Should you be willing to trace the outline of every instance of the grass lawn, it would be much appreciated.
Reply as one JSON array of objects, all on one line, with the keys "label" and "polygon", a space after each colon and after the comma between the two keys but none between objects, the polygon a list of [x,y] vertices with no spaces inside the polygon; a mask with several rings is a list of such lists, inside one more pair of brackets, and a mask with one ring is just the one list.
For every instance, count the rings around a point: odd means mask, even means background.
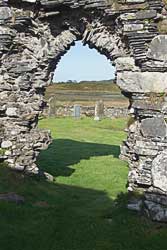
[{"label": "grass lawn", "polygon": [[8,171],[6,168],[1,166],[0,177],[0,192],[15,192],[25,197],[25,204],[19,205],[4,202],[0,201],[0,249],[3,250],[117,250],[166,250],[167,242],[167,230],[166,225],[154,223],[141,216],[126,209],[127,198],[126,187],[128,169],[127,164],[119,159],[119,146],[126,135],[123,130],[126,125],[126,121],[122,119],[104,120],[100,122],[96,122],[91,119],[75,120],[71,118],[56,118],[40,120],[40,128],[50,128],[52,132],[53,141],[48,150],[42,152],[38,160],[39,166],[44,170],[49,172],[55,176],[55,182],[51,183],[36,179],[24,178]]}]

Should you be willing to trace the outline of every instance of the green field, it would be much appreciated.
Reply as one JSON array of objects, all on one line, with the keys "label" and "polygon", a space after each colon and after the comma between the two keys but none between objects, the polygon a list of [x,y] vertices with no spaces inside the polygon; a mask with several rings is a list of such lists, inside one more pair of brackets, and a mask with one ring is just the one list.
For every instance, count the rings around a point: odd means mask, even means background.
[{"label": "green field", "polygon": [[54,91],[61,90],[77,91],[98,92],[102,91],[103,92],[121,93],[121,91],[117,85],[116,84],[114,80],[105,80],[101,81],[87,81],[75,82],[63,83],[65,82],[59,83],[54,83],[47,88],[46,94],[47,96],[47,93],[51,93],[51,95]]},{"label": "green field", "polygon": [[100,100],[104,100],[103,101],[106,107],[128,107],[129,101],[128,103],[128,99],[124,97],[121,93],[121,91],[117,85],[115,84],[114,80],[107,80],[105,81],[85,81],[77,83],[55,83],[47,87],[45,96],[46,100],[52,99],[51,104],[58,107],[62,105],[72,106],[77,103],[78,104],[85,106],[95,106],[95,103]]},{"label": "green field", "polygon": [[7,170],[5,166],[1,166],[0,177],[0,192],[15,192],[25,197],[25,204],[19,205],[0,201],[0,249],[5,250],[119,250],[166,250],[167,236],[167,229],[165,224],[159,224],[151,222],[144,217],[126,209],[127,199],[126,185],[128,170],[127,164],[119,159],[119,146],[122,140],[126,138],[124,130],[126,126],[126,119],[121,119],[105,120],[98,122],[88,118],[80,120],[75,120],[71,118],[62,118],[56,119],[53,118],[40,120],[40,128],[49,128],[52,133],[53,141],[48,150],[42,152],[38,160],[38,164],[43,170],[47,171],[55,176],[55,182],[51,183],[35,178],[25,178]]}]

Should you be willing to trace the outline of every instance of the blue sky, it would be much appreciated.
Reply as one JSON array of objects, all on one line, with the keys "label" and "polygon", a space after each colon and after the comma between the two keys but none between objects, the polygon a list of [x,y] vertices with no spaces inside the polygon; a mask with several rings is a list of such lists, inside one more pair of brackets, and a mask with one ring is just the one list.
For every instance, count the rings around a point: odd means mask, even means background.
[{"label": "blue sky", "polygon": [[54,81],[58,82],[72,80],[80,81],[83,80],[104,80],[113,79],[114,77],[114,68],[104,55],[102,55],[95,50],[96,49],[91,49],[87,46],[83,46],[81,42],[76,42],[75,46],[72,46],[70,50],[63,56],[57,66],[56,71],[55,69]]}]

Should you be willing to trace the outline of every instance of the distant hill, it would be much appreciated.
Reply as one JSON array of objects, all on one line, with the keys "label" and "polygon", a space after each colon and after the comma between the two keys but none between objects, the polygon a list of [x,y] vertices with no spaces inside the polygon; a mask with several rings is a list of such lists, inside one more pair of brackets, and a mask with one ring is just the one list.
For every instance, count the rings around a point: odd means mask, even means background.
[{"label": "distant hill", "polygon": [[53,82],[53,84],[115,84],[115,80],[113,79],[109,79],[111,80],[103,80],[97,81],[95,80],[91,81],[83,80],[78,82],[76,81],[69,80],[65,82]]},{"label": "distant hill", "polygon": [[73,81],[54,83],[48,87],[47,86],[46,94],[46,98],[56,95],[61,92],[70,91],[72,91],[74,94],[80,92],[84,92],[95,93],[95,92],[115,94],[115,93],[119,93],[120,94],[121,92],[118,86],[116,85],[114,80],[105,80],[101,81],[85,81],[77,82]]},{"label": "distant hill", "polygon": [[128,105],[128,100],[122,95],[120,90],[117,85],[116,85],[114,80],[104,80],[102,81],[85,81],[77,82],[73,81],[54,83],[51,85],[47,87],[45,96],[46,100],[52,100],[52,105],[57,106],[62,104],[63,105],[73,105],[76,103],[85,106],[94,106],[96,101],[100,100],[104,100],[105,106],[111,107],[127,107]]}]

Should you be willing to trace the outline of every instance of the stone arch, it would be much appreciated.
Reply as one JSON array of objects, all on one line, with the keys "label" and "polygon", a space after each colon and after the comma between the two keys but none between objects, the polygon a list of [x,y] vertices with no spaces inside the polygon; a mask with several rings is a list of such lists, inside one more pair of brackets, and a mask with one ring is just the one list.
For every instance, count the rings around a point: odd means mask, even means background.
[{"label": "stone arch", "polygon": [[[75,12],[73,9],[70,13],[68,9],[68,12],[59,17],[58,15],[56,23],[55,20],[48,20],[47,34],[45,38],[41,36],[38,42],[37,47],[37,52],[40,48],[40,59],[43,64],[43,58],[47,63],[45,66],[46,74],[46,78],[50,76],[51,77],[50,73],[55,70],[56,66],[63,55],[69,50],[72,45],[74,45],[75,41],[81,40],[85,46],[87,44],[90,48],[94,48],[100,53],[104,55],[112,61],[121,56],[128,54],[124,51],[127,49],[125,45],[121,40],[120,36],[114,31],[115,26],[105,25],[104,20],[99,17],[99,15],[91,17],[86,13],[81,11],[80,15],[76,11],[77,20],[74,20],[73,14],[67,18],[67,14]],[[60,27],[57,27],[57,23],[60,17],[62,24]],[[36,47],[34,44],[33,47]]]},{"label": "stone arch", "polygon": [[46,148],[52,140],[48,131],[41,131],[37,128],[38,118],[45,105],[43,95],[47,85],[52,78],[52,73],[61,57],[73,45],[76,40],[81,40],[91,48],[95,48],[114,62],[117,72],[117,83],[125,95],[129,97],[131,105],[130,113],[134,116],[134,122],[130,124],[127,141],[123,143],[121,155],[123,159],[128,160],[130,168],[129,175],[129,191],[143,190],[145,194],[144,201],[136,203],[140,206],[129,206],[140,210],[141,203],[155,220],[167,220],[167,208],[163,206],[167,204],[167,189],[165,180],[162,190],[160,182],[167,179],[167,173],[161,180],[161,176],[166,173],[165,169],[167,140],[167,126],[165,121],[167,114],[166,102],[167,74],[166,53],[167,55],[166,35],[160,35],[157,23],[166,18],[166,10],[161,0],[154,1],[150,0],[140,1],[113,1],[109,2],[104,0],[80,1],[28,0],[0,0],[0,147],[3,149],[0,158],[8,163],[11,168],[21,171],[33,173],[40,173],[35,162],[40,150]]}]

